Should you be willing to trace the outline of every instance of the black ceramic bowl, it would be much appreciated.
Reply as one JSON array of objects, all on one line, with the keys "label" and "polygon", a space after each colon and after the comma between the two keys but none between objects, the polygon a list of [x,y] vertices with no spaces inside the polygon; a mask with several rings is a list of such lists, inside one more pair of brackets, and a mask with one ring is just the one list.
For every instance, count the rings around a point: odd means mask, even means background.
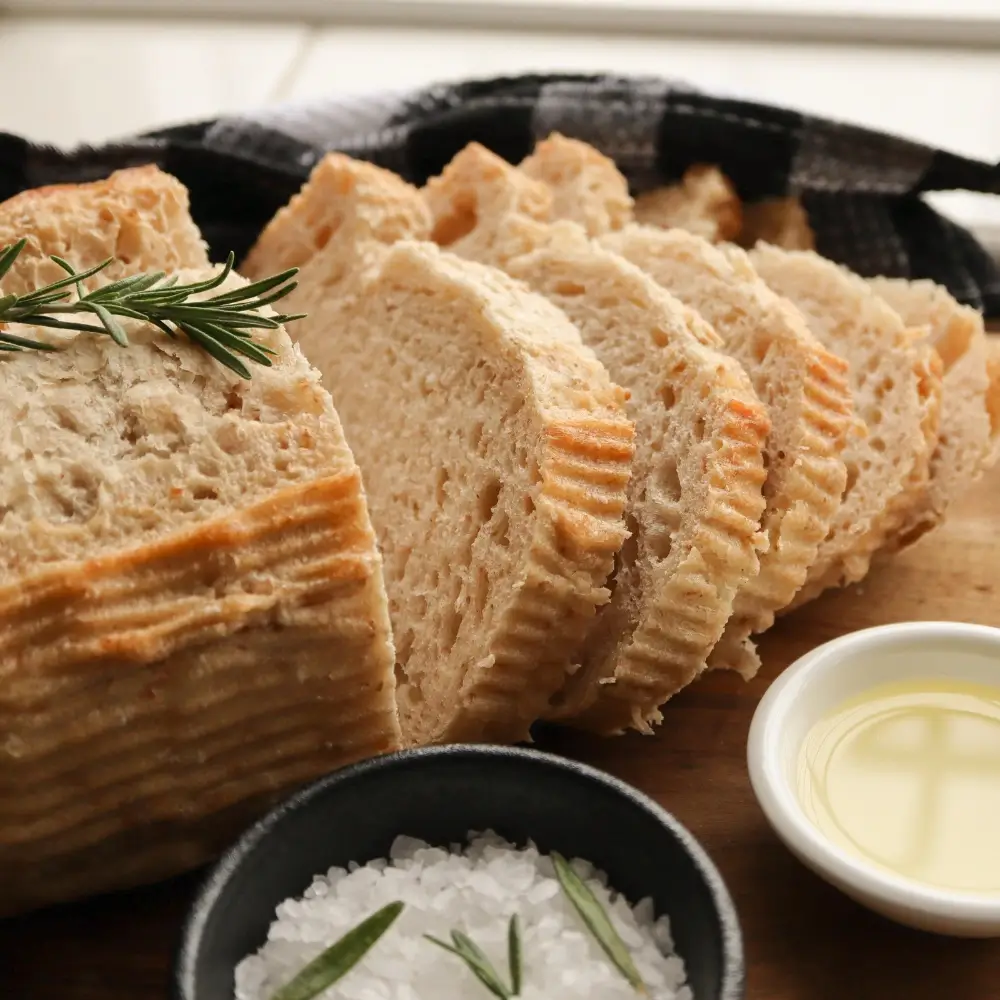
[{"label": "black ceramic bowl", "polygon": [[608,874],[609,883],[633,902],[651,895],[657,912],[670,915],[677,951],[683,958],[696,1000],[740,1000],[744,994],[744,968],[740,930],[733,904],[716,868],[696,841],[671,815],[633,788],[593,768],[533,750],[478,746],[447,746],[386,755],[339,771],[305,788],[250,829],[219,862],[200,891],[184,929],[175,972],[175,1000],[232,1000],[234,966],[263,944],[276,907],[283,899],[300,896],[315,875],[329,868],[386,856],[394,837],[404,833],[440,845],[465,841],[469,832],[491,829],[516,844],[532,839],[540,849],[588,859]]}]

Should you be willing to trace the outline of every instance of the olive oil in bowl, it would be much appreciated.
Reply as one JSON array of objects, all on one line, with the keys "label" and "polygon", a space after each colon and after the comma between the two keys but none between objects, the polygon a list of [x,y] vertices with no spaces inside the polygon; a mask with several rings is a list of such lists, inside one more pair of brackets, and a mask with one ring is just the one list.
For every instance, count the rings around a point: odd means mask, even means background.
[{"label": "olive oil in bowl", "polygon": [[1000,688],[955,680],[918,678],[875,687],[833,709],[811,726],[801,747],[796,777],[798,797],[805,813],[822,834],[842,848],[882,868],[931,887],[964,893],[1000,893]]}]

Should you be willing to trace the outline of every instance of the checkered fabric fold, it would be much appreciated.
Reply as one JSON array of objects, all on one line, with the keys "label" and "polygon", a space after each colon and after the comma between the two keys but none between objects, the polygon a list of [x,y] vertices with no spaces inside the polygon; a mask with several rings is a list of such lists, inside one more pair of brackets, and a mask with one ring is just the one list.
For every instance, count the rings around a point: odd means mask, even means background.
[{"label": "checkered fabric fold", "polygon": [[16,136],[0,134],[0,198],[40,185],[97,179],[120,167],[153,162],[180,178],[191,191],[193,212],[216,256],[245,253],[264,223],[294,194],[324,151],[337,150],[377,163],[418,184],[440,171],[456,152],[475,139],[515,164],[530,152],[535,142],[554,131],[591,143],[616,162],[636,192],[677,180],[692,163],[717,163],[745,201],[788,195],[801,196],[816,234],[818,252],[863,274],[930,278],[946,286],[961,301],[983,310],[989,318],[1000,316],[1000,267],[968,231],[940,215],[921,197],[925,192],[959,190],[1000,194],[1000,165],[975,161],[897,137],[764,104],[708,95],[668,79],[598,75],[528,75],[435,85],[418,91],[276,107],[253,113],[168,128],[110,144],[67,151],[34,145]]}]

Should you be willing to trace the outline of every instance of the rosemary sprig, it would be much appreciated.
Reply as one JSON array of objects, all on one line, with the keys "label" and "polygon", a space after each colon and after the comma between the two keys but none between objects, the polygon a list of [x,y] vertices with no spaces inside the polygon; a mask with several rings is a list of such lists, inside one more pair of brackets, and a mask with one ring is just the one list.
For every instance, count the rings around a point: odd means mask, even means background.
[{"label": "rosemary sprig", "polygon": [[430,935],[423,935],[427,940],[464,961],[468,968],[491,993],[500,1000],[509,1000],[520,995],[523,975],[522,962],[522,952],[518,919],[515,913],[510,919],[508,927],[508,961],[511,986],[506,985],[482,949],[467,935],[457,930],[451,931],[452,945]]},{"label": "rosemary sprig", "polygon": [[517,914],[513,914],[510,919],[508,927],[508,963],[511,981],[511,991],[513,996],[517,997],[521,994],[523,975],[523,961],[519,919]]},{"label": "rosemary sprig", "polygon": [[270,1000],[310,1000],[338,981],[350,971],[377,942],[395,921],[403,910],[405,904],[397,901],[387,905],[367,918],[343,936],[309,963],[291,980],[274,994]]},{"label": "rosemary sprig", "polygon": [[[303,316],[299,315],[262,316],[258,310],[287,296],[295,287],[296,268],[212,297],[190,300],[193,295],[209,292],[223,284],[234,267],[235,257],[231,252],[222,271],[211,279],[183,285],[159,272],[124,277],[88,293],[81,282],[106,269],[113,261],[113,257],[84,271],[76,271],[70,263],[56,256],[50,257],[68,276],[26,294],[0,296],[0,353],[30,350],[55,351],[56,346],[7,333],[4,324],[21,323],[47,328],[106,334],[122,347],[129,347],[126,331],[116,317],[132,318],[151,324],[170,337],[182,334],[240,377],[248,379],[252,376],[241,358],[269,367],[274,350],[253,340],[253,330],[272,329]],[[7,274],[28,242],[24,239],[0,251],[0,279]],[[82,313],[92,314],[97,323],[58,317]]]},{"label": "rosemary sprig", "polygon": [[551,855],[557,878],[565,895],[577,911],[581,919],[600,947],[637,993],[647,996],[647,990],[628,949],[613,925],[606,911],[583,880],[576,873],[562,855],[553,851]]}]

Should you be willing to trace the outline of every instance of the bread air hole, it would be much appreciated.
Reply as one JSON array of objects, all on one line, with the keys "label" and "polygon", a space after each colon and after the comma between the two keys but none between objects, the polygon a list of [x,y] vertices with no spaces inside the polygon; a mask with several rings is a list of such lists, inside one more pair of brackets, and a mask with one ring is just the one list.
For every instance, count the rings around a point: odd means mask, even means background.
[{"label": "bread air hole", "polygon": [[555,283],[553,291],[557,295],[568,297],[578,297],[584,295],[586,291],[586,287],[578,283],[567,280],[560,280]]},{"label": "bread air hole", "polygon": [[437,474],[435,490],[437,507],[443,507],[447,498],[447,485],[450,479],[449,471],[445,468],[440,468]]},{"label": "bread air hole", "polygon": [[434,226],[431,236],[431,240],[440,246],[445,247],[452,245],[473,231],[478,223],[478,215],[475,195],[470,192],[460,194],[453,200],[451,214],[440,217]]},{"label": "bread air hole", "polygon": [[492,478],[480,489],[478,497],[480,522],[484,525],[490,521],[499,499],[502,484],[498,478]]}]

